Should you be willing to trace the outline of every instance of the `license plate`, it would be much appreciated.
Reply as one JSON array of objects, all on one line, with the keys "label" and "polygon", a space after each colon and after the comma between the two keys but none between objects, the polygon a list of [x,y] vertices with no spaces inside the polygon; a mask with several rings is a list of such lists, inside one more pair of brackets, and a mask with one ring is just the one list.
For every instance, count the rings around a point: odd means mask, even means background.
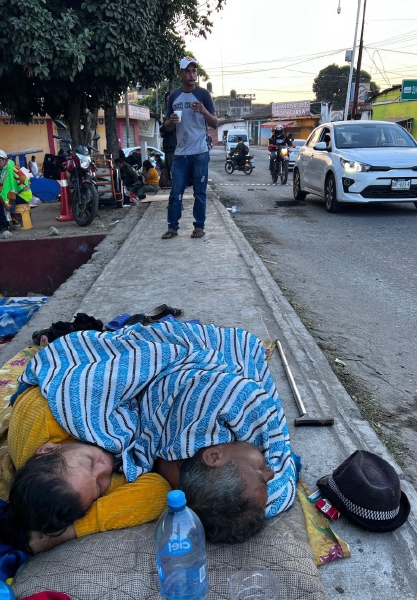
[{"label": "license plate", "polygon": [[411,180],[409,179],[393,179],[391,183],[391,189],[394,190],[409,190],[411,186]]}]

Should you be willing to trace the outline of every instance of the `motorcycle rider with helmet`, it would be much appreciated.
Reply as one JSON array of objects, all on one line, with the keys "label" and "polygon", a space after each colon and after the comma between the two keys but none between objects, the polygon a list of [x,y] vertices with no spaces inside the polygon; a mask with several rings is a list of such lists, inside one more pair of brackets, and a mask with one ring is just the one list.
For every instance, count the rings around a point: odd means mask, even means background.
[{"label": "motorcycle rider with helmet", "polygon": [[284,132],[284,127],[281,125],[276,125],[273,135],[269,139],[269,144],[268,148],[270,152],[270,161],[269,170],[272,171],[274,161],[276,156],[276,152],[279,146],[284,144],[291,145],[293,141],[291,137],[286,135]]}]

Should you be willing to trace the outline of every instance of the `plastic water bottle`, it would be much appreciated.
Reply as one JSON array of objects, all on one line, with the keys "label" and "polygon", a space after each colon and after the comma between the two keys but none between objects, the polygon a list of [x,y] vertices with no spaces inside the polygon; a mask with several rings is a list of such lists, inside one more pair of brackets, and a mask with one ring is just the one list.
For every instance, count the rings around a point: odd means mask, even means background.
[{"label": "plastic water bottle", "polygon": [[4,581],[0,580],[0,600],[15,600],[15,596],[11,587]]},{"label": "plastic water bottle", "polygon": [[206,566],[206,554],[204,529],[198,516],[187,506],[184,491],[175,490],[168,493],[167,500],[168,509],[163,513],[158,522],[155,535],[155,543],[156,559],[159,581],[160,595],[165,600],[207,600],[209,595],[208,576]]}]

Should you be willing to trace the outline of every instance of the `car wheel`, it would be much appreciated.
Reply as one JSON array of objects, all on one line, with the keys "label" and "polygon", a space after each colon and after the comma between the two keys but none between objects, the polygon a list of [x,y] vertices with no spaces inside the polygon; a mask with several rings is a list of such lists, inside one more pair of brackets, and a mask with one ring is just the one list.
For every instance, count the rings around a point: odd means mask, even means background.
[{"label": "car wheel", "polygon": [[305,199],[307,194],[305,192],[301,191],[300,184],[300,177],[299,170],[295,168],[293,176],[293,193],[294,199],[299,200],[303,200]]},{"label": "car wheel", "polygon": [[325,187],[325,207],[327,211],[331,213],[335,213],[340,212],[341,208],[336,196],[336,183],[333,175],[329,174],[326,180]]}]

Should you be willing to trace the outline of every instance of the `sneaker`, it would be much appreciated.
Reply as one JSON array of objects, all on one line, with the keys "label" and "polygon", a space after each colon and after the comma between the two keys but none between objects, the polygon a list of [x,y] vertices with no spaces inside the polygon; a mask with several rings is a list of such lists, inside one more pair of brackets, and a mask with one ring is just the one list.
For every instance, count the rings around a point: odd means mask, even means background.
[{"label": "sneaker", "polygon": [[6,231],[10,231],[11,230],[11,226],[8,224],[1,224],[0,227],[0,233],[2,233]]},{"label": "sneaker", "polygon": [[146,194],[143,193],[138,196],[139,200],[144,200],[146,198]]}]

